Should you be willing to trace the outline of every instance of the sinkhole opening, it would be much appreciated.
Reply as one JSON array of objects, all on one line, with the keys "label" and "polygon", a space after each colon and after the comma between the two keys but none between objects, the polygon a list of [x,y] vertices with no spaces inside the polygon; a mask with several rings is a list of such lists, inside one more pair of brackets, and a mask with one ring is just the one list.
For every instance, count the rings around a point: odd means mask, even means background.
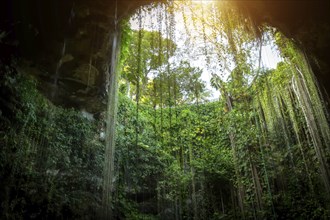
[{"label": "sinkhole opening", "polygon": [[[327,112],[322,94],[304,53],[295,42],[287,38],[278,30],[270,26],[257,26],[252,19],[236,10],[231,3],[224,1],[171,1],[166,4],[152,4],[141,8],[123,25],[122,46],[120,65],[118,124],[117,132],[118,144],[116,165],[119,177],[118,188],[125,191],[128,201],[135,204],[140,216],[164,219],[264,219],[289,218],[297,207],[293,207],[287,200],[305,202],[305,197],[326,205],[329,201],[330,186],[329,177],[329,153],[330,133]],[[327,206],[321,206],[321,215],[326,215]],[[309,159],[312,154],[315,161]]]},{"label": "sinkhole opening", "polygon": [[[176,103],[181,104],[189,104],[208,101],[218,101],[221,95],[220,82],[226,83],[230,81],[241,80],[245,87],[251,86],[253,81],[265,72],[276,69],[278,63],[284,63],[285,59],[279,48],[279,39],[284,37],[276,29],[269,26],[257,27],[252,21],[233,10],[232,5],[225,2],[211,1],[174,1],[169,5],[154,4],[141,8],[128,20],[125,29],[123,59],[121,74],[121,85],[126,83],[127,88],[123,88],[132,99],[136,100],[136,86],[141,85],[139,93],[142,102],[147,102],[146,96],[152,96],[151,89],[159,84],[160,78],[168,77],[167,92],[163,91],[164,100],[173,104],[173,97],[168,97],[176,93]],[[163,101],[162,105],[169,105]],[[161,94],[153,94],[159,96]]]}]

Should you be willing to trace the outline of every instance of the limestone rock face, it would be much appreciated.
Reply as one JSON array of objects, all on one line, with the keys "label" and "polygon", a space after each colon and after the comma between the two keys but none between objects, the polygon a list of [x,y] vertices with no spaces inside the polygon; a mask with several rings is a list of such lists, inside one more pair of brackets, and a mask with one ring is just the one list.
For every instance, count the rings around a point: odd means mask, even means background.
[{"label": "limestone rock face", "polygon": [[[22,68],[29,74],[33,74],[38,79],[40,89],[53,103],[69,107],[83,108],[90,112],[98,112],[105,110],[105,104],[111,57],[111,45],[114,27],[114,22],[116,11],[119,19],[126,17],[140,6],[152,2],[152,0],[38,0],[23,1],[19,0],[3,0],[0,4],[0,57],[2,62],[8,62],[14,58],[23,63]],[[329,15],[330,9],[328,1],[237,1],[237,6],[247,16],[251,16],[257,26],[265,22],[276,27],[286,35],[296,40],[306,52],[319,81],[323,83],[330,94],[329,51],[330,34]]]},{"label": "limestone rock face", "polygon": [[256,25],[259,26],[263,23],[266,23],[276,28],[289,38],[293,39],[296,43],[305,53],[319,82],[324,88],[329,95],[330,93],[330,11],[330,1],[326,0],[322,0],[308,1],[310,0],[294,1],[235,1],[237,5],[246,16],[250,16]]},{"label": "limestone rock face", "polygon": [[53,0],[49,1],[33,0],[26,1],[14,0],[5,0],[0,3],[0,49],[1,57],[5,58],[11,56],[19,59],[21,70],[25,73],[34,75],[39,81],[38,85],[41,91],[55,104],[67,107],[83,108],[90,112],[99,112],[105,110],[107,80],[109,76],[112,37],[116,10],[118,18],[126,17],[134,8],[146,2],[140,1],[132,1],[98,0],[81,0],[77,1],[69,0]]}]

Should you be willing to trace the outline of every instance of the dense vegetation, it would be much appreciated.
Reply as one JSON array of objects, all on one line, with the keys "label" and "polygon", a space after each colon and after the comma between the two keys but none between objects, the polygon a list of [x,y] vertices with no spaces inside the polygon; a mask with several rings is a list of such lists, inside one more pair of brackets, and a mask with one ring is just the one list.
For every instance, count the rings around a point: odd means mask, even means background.
[{"label": "dense vegetation", "polygon": [[93,213],[89,209],[96,211],[99,202],[102,173],[102,168],[104,149],[103,144],[99,141],[98,122],[90,122],[74,109],[65,109],[54,106],[37,91],[35,79],[28,78],[11,65],[1,64],[2,74],[0,82],[1,86],[1,100],[3,108],[1,110],[1,152],[0,156],[1,178],[1,206],[0,211],[2,219],[26,219],[43,217],[48,218],[58,218],[62,216],[73,218],[92,217]]},{"label": "dense vegetation", "polygon": [[[330,190],[329,155],[330,137],[329,120],[323,96],[303,52],[299,50],[296,44],[272,28],[255,29],[237,16],[233,10],[225,10],[214,16],[213,32],[208,32],[206,27],[201,27],[195,34],[202,36],[203,44],[201,49],[208,61],[209,68],[215,59],[224,72],[230,70],[226,80],[217,72],[212,72],[211,85],[221,93],[216,101],[209,101],[206,83],[201,79],[202,69],[194,66],[186,59],[176,63],[170,62],[179,48],[173,39],[174,13],[170,7],[165,13],[161,6],[157,12],[158,31],[142,30],[141,10],[139,17],[139,30],[131,30],[126,22],[122,27],[119,89],[114,166],[113,176],[112,207],[113,219],[330,219]],[[14,61],[0,60],[1,109],[0,114],[0,182],[0,219],[58,218],[63,219],[97,219],[102,208],[102,186],[105,145],[103,135],[106,125],[106,113],[100,113],[92,118],[86,118],[81,111],[55,106],[39,93],[37,82]],[[255,52],[253,48],[261,47],[267,37],[274,40],[283,57],[274,70],[260,66],[260,51]],[[215,39],[220,35],[226,40],[226,44]],[[187,15],[183,13],[185,26],[189,26]],[[166,37],[162,31],[161,24],[166,27]],[[192,20],[194,26],[199,26],[198,20]],[[206,17],[202,17],[204,23],[208,25]],[[167,20],[160,19],[167,16]]]}]

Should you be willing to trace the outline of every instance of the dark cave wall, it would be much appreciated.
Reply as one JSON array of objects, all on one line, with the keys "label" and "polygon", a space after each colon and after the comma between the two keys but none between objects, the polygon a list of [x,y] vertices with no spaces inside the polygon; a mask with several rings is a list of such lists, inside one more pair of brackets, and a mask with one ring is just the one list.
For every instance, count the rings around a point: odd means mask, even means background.
[{"label": "dark cave wall", "polygon": [[299,1],[291,0],[283,1],[266,0],[262,1],[236,1],[235,3],[242,13],[248,16],[250,16],[257,26],[261,26],[265,23],[270,25],[276,28],[286,36],[294,41],[305,53],[312,68],[319,82],[323,87],[324,93],[330,94],[330,10],[330,1],[326,0],[303,0]]},{"label": "dark cave wall", "polygon": [[[97,112],[105,109],[105,91],[108,75],[112,37],[116,7],[116,0],[81,0],[77,1],[71,0],[5,0],[1,3],[0,12],[0,57],[3,62],[9,62],[13,58],[19,58],[19,64],[26,73],[34,75],[39,80],[40,90],[50,98],[54,103],[68,107],[83,108],[91,112]],[[233,1],[234,5],[240,9],[242,13],[252,18],[257,27],[267,23],[277,28],[288,37],[293,39],[306,53],[318,80],[324,87],[326,92],[330,93],[330,74],[329,57],[330,27],[329,23],[330,9],[328,1],[269,1]],[[120,19],[126,17],[141,5],[147,4],[153,1],[133,0],[118,0],[117,14]],[[54,83],[54,78],[58,70],[58,92],[56,97],[52,97],[50,92]],[[66,48],[63,54],[64,43]]]},{"label": "dark cave wall", "polygon": [[115,13],[120,20],[140,5],[148,3],[147,1],[127,1],[81,0],[77,1],[71,0],[51,0],[47,1],[39,0],[6,0],[1,3],[0,12],[0,56],[2,62],[9,62],[15,59],[19,60],[18,64],[23,72],[35,76],[39,83],[39,88],[54,104],[86,110],[93,113],[104,111],[106,102],[106,90],[110,66],[112,42],[115,21]]}]

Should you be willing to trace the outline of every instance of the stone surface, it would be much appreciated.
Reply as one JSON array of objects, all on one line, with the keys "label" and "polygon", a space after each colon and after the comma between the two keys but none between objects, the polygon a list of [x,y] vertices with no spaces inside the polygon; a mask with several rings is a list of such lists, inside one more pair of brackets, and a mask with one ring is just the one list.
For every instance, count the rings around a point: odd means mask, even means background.
[{"label": "stone surface", "polygon": [[277,28],[289,38],[293,39],[300,48],[305,51],[314,72],[319,82],[325,89],[326,93],[330,94],[330,11],[330,1],[326,0],[308,0],[296,1],[292,0],[284,1],[278,1],[267,0],[263,1],[237,1],[236,4],[246,16],[251,16],[256,25],[259,26],[265,23]]},{"label": "stone surface", "polygon": [[69,0],[52,0],[48,1],[38,0],[21,1],[17,0],[6,0],[1,3],[0,16],[0,50],[7,46],[11,51],[1,50],[2,56],[12,54],[23,63],[20,67],[24,73],[33,74],[38,80],[40,89],[53,103],[67,107],[83,108],[90,112],[96,113],[105,110],[107,80],[110,62],[111,40],[114,24],[115,13],[121,18],[125,17],[139,5],[145,4],[145,1],[118,1],[118,6],[116,10],[116,1],[92,0],[81,0],[77,1]]}]

